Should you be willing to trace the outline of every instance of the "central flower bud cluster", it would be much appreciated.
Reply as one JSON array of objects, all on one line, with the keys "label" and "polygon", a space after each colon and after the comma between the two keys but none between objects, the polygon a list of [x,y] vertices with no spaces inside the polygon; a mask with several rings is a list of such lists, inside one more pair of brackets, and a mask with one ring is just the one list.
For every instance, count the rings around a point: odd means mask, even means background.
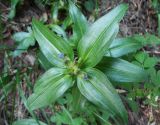
[{"label": "central flower bud cluster", "polygon": [[75,62],[72,62],[68,64],[68,69],[70,74],[74,75],[78,75],[80,71],[79,67],[78,66]]}]

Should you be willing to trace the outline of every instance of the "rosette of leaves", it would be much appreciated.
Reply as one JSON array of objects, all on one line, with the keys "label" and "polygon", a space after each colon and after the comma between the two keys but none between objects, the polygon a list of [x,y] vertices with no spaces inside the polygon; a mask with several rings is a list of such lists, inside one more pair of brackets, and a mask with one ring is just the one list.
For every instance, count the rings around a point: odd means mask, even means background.
[{"label": "rosette of leaves", "polygon": [[[139,67],[121,59],[118,59],[104,56],[108,50],[110,45],[116,36],[118,32],[119,28],[118,24],[123,17],[127,9],[128,8],[126,4],[121,4],[99,19],[90,26],[89,27],[87,21],[84,16],[70,0],[69,2],[69,12],[73,22],[73,34],[76,36],[74,40],[64,39],[51,31],[39,21],[33,19],[32,26],[35,37],[40,47],[41,51],[45,57],[50,63],[53,66],[41,76],[37,81],[34,87],[34,93],[28,98],[27,103],[30,110],[33,110],[47,106],[53,103],[60,97],[65,94],[65,92],[71,88],[76,90],[78,89],[83,96],[90,102],[98,107],[102,110],[110,114],[111,121],[118,124],[127,125],[128,123],[128,119],[127,112],[116,90],[108,79],[107,76],[112,80],[123,82],[133,82],[138,80],[141,81],[144,79],[145,75],[144,71]],[[70,42],[73,42],[74,46],[70,46]]]}]

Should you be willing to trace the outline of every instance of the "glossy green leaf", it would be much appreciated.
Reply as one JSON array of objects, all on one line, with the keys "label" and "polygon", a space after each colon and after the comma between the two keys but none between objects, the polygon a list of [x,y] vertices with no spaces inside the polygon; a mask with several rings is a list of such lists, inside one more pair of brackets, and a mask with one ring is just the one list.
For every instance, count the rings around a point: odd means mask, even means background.
[{"label": "glossy green leaf", "polygon": [[34,92],[28,99],[28,101],[27,103],[30,110],[32,110],[46,106],[54,102],[58,98],[63,95],[65,91],[73,85],[73,83],[72,79],[70,75],[65,75],[66,70],[65,69],[55,68],[51,68],[51,69],[46,72],[46,73],[42,75],[38,81],[37,81],[35,85]]},{"label": "glossy green leaf", "polygon": [[[39,21],[33,20],[32,24],[34,33],[34,35],[39,45],[41,50],[48,60],[54,65],[60,67],[66,67],[64,66],[65,60],[65,56],[69,57],[72,61],[73,59],[73,51],[69,45],[68,45],[66,41],[52,32],[42,24]],[[62,55],[64,56],[61,56]]]},{"label": "glossy green leaf", "polygon": [[[90,40],[85,40],[86,44],[83,43],[83,45],[81,44],[78,49],[80,51],[78,51],[80,59],[79,62],[81,67],[93,67],[101,60],[110,44],[117,34],[119,29],[118,24],[116,24],[114,25],[109,28],[108,29],[106,35],[107,33],[107,38],[106,36],[104,40],[103,38],[101,39],[97,39],[99,40],[94,42],[96,43],[92,43],[92,45],[86,41]],[[85,47],[89,46],[88,47],[88,48]],[[93,36],[92,38],[94,38]],[[81,49],[80,47],[81,45]]]},{"label": "glossy green leaf", "polygon": [[50,63],[41,51],[39,51],[38,54],[38,60],[42,67],[43,68],[46,70],[48,70],[53,67],[54,67],[54,65]]},{"label": "glossy green leaf", "polygon": [[[39,121],[39,123],[35,119],[22,119],[22,120],[15,121],[12,125],[48,125],[40,121]],[[40,124],[39,124],[40,123]]]},{"label": "glossy green leaf", "polygon": [[30,46],[34,46],[35,44],[35,40],[33,36],[29,37],[28,37],[23,40],[17,47],[15,51],[13,53],[14,58],[16,56],[20,56],[20,54],[27,51],[27,50]]},{"label": "glossy green leaf", "polygon": [[52,4],[51,15],[51,16],[54,22],[57,23],[58,21],[58,11],[59,3],[60,2],[56,1]]},{"label": "glossy green leaf", "polygon": [[11,0],[11,8],[9,13],[8,16],[9,19],[13,19],[15,16],[16,12],[16,8],[18,4],[20,1],[21,0]]},{"label": "glossy green leaf", "polygon": [[15,41],[18,45],[16,49],[13,53],[13,56],[20,56],[20,54],[27,51],[27,50],[30,46],[34,46],[36,41],[33,34],[32,30],[29,26],[28,28],[28,32],[18,32],[14,34],[12,38],[14,39],[12,40],[16,40]]},{"label": "glossy green leaf", "polygon": [[100,71],[96,69],[91,68],[85,69],[84,73],[85,72],[86,73],[85,75],[81,75],[77,78],[77,82],[78,86],[79,89],[82,94],[83,95],[90,101],[94,104],[100,107],[100,108],[105,110],[111,114],[111,118],[116,117],[116,119],[122,123],[123,123],[123,125],[127,124],[127,113],[123,104],[115,89],[113,87],[105,75]]},{"label": "glossy green leaf", "polygon": [[88,23],[85,17],[81,12],[71,0],[69,0],[69,13],[72,20],[74,24],[73,25],[73,31],[74,41],[75,47],[79,41],[86,31],[88,27]]},{"label": "glossy green leaf", "polygon": [[23,41],[25,38],[30,37],[31,34],[27,32],[17,32],[19,33],[15,33],[12,38],[14,38],[12,39],[16,41],[14,42],[18,42],[16,43]]},{"label": "glossy green leaf", "polygon": [[54,31],[56,33],[58,33],[56,34],[62,37],[66,40],[67,40],[67,37],[65,31],[58,25],[52,24],[48,26],[53,30],[51,31]]},{"label": "glossy green leaf", "polygon": [[99,69],[107,75],[112,81],[121,82],[141,82],[145,80],[147,76],[146,72],[140,67],[138,66],[121,59],[112,58],[108,57],[104,57],[102,61],[98,64],[97,68]]},{"label": "glossy green leaf", "polygon": [[119,27],[118,26],[118,22],[121,20],[125,13],[127,9],[128,8],[126,4],[121,4],[107,14],[102,17],[95,22],[87,31],[80,41],[78,45],[78,55],[80,59],[79,62],[82,67],[92,67],[96,65],[102,58],[105,54],[114,38],[115,38],[118,32]]},{"label": "glossy green leaf", "polygon": [[86,106],[85,104],[87,100],[86,101],[86,97],[85,99],[84,97],[80,92],[77,86],[73,88],[72,91],[72,95],[75,95],[73,97],[73,101],[71,102],[72,108],[72,109],[74,113],[79,112],[86,109],[83,109],[87,107]]},{"label": "glossy green leaf", "polygon": [[117,57],[118,57],[131,53],[136,52],[136,51],[144,46],[149,45],[153,45],[160,44],[160,40],[157,36],[153,35],[146,33],[148,34],[142,35],[135,35],[130,37],[124,38],[119,38],[114,40],[111,44],[108,51],[106,52],[106,56]]},{"label": "glossy green leaf", "polygon": [[72,20],[70,16],[69,15],[65,18],[65,21],[64,19],[62,23],[62,27],[65,31],[72,23]]},{"label": "glossy green leaf", "polygon": [[143,44],[139,41],[135,39],[133,38],[135,37],[129,37],[127,38],[119,38],[114,40],[111,44],[107,52],[106,51],[106,56],[117,57],[118,57],[128,54],[132,52],[135,52],[142,47],[143,47]]}]

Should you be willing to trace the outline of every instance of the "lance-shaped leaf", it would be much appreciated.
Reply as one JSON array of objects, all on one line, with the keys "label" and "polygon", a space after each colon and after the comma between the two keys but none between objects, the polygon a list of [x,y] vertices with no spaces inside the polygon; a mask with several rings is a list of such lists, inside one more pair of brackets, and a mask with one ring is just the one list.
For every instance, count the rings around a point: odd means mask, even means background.
[{"label": "lance-shaped leaf", "polygon": [[39,51],[38,54],[38,60],[42,67],[43,68],[46,70],[48,70],[53,67],[54,67],[54,65],[50,63],[41,51]]},{"label": "lance-shaped leaf", "polygon": [[79,89],[82,94],[83,95],[90,101],[94,104],[100,107],[100,108],[105,110],[111,114],[111,116],[115,118],[116,116],[116,119],[124,124],[127,124],[127,113],[123,104],[120,98],[115,90],[111,84],[108,80],[106,76],[100,71],[96,69],[92,68],[87,68],[89,69],[85,69],[85,75],[81,75],[77,78],[77,82],[78,86]]},{"label": "lance-shaped leaf", "polygon": [[68,41],[67,38],[67,36],[65,30],[63,30],[63,28],[58,25],[54,24],[50,24],[50,26],[49,26],[52,30],[53,31],[56,33],[57,33],[57,35],[61,36],[67,41]]},{"label": "lance-shaped leaf", "polygon": [[[54,65],[60,67],[65,67],[64,64],[64,60],[65,62],[64,57],[66,56],[70,58],[72,61],[73,59],[73,51],[71,47],[70,47],[66,41],[59,36],[58,36],[52,32],[46,27],[41,23],[35,20],[33,20],[32,24],[35,37],[38,42],[39,45],[41,50],[48,60]],[[65,56],[60,56],[63,55]]]},{"label": "lance-shaped leaf", "polygon": [[[115,24],[108,28],[106,32],[107,36],[107,37],[104,38],[104,35],[103,38],[97,41],[94,42],[96,43],[90,43],[86,42],[85,44],[81,45],[81,49],[79,45],[78,47],[79,51],[78,50],[80,59],[79,62],[81,64],[78,64],[82,67],[94,67],[102,58],[106,52],[107,49],[110,45],[112,41],[115,37],[117,34],[119,29],[118,24]],[[85,47],[88,46],[88,48]]]},{"label": "lance-shaped leaf", "polygon": [[86,18],[85,17],[81,12],[72,1],[69,0],[69,13],[72,20],[74,24],[73,25],[73,35],[72,40],[74,37],[74,41],[75,47],[79,41],[86,31],[88,27],[88,23]]},{"label": "lance-shaped leaf", "polygon": [[79,62],[82,67],[92,67],[96,65],[102,58],[108,49],[112,41],[115,37],[117,35],[118,29],[118,25],[117,23],[121,20],[125,13],[127,9],[127,5],[126,4],[122,4],[120,5],[96,21],[87,31],[80,41],[78,45],[78,55],[80,59]]},{"label": "lance-shaped leaf", "polygon": [[160,39],[154,35],[148,34],[148,33],[146,34],[142,36],[143,35],[137,35],[139,34],[130,37],[124,38],[119,38],[114,40],[111,44],[105,55],[108,56],[115,57],[119,57],[125,55],[129,53],[132,53],[136,51],[144,46],[152,44],[151,45],[155,44],[153,45],[155,45],[160,43]]},{"label": "lance-shaped leaf", "polygon": [[35,119],[23,119],[21,120],[16,121],[11,125],[48,125],[40,121],[36,121]]},{"label": "lance-shaped leaf", "polygon": [[139,41],[135,39],[133,38],[135,37],[129,37],[127,38],[118,38],[113,41],[110,46],[106,53],[106,56],[117,57],[119,57],[130,53],[135,52],[142,47],[143,47],[143,44]]},{"label": "lance-shaped leaf", "polygon": [[119,59],[108,57],[104,57],[100,63],[98,64],[97,68],[99,69],[107,75],[109,79],[110,78],[112,81],[121,82],[140,82],[145,80],[147,75],[144,70],[140,67],[138,66],[121,59]]},{"label": "lance-shaped leaf", "polygon": [[58,98],[63,95],[65,91],[73,85],[73,81],[70,75],[65,75],[66,70],[64,69],[56,68],[52,68],[49,70],[43,75],[41,77],[36,83],[34,90],[34,92],[28,99],[28,100],[27,104],[30,110],[32,110],[46,106],[54,102]]}]

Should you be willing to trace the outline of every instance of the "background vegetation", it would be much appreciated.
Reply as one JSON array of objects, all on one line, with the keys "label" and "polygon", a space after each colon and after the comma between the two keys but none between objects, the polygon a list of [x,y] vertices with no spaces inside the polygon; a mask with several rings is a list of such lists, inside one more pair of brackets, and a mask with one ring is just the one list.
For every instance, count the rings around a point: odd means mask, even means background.
[{"label": "background vegetation", "polygon": [[[75,29],[80,26],[74,25],[75,21],[71,11],[75,6],[68,6],[68,0],[10,0],[0,0],[0,64],[0,125],[28,125],[55,125],[67,124],[72,125],[98,125],[119,124],[109,118],[109,114],[107,112],[103,113],[93,104],[82,99],[81,103],[78,102],[77,97],[81,95],[76,91],[69,90],[60,98],[55,103],[43,108],[33,111],[31,111],[27,104],[27,99],[33,92],[34,85],[39,77],[52,66],[41,51],[33,32],[32,25],[32,17],[42,22],[53,32],[66,40],[71,40],[70,46],[74,47],[76,45],[75,40],[80,39],[80,33],[75,31]],[[160,39],[159,37],[160,33],[160,4],[158,0],[81,0],[83,1],[74,0],[75,3],[80,12],[78,16],[79,18],[82,12],[88,20],[89,26],[99,18],[121,3],[128,3],[129,8],[126,14],[120,24],[120,31],[118,35],[107,51],[103,60],[97,67],[105,73],[118,92],[127,110],[129,124],[134,125],[160,125],[160,102],[159,98],[160,94],[160,68],[159,63],[160,47],[159,49]],[[87,27],[82,20],[80,27]],[[130,63],[144,70],[142,71],[134,67]],[[115,72],[110,72],[114,69],[118,70]],[[82,104],[80,109],[77,104]],[[100,67],[106,65],[109,67]]]}]

